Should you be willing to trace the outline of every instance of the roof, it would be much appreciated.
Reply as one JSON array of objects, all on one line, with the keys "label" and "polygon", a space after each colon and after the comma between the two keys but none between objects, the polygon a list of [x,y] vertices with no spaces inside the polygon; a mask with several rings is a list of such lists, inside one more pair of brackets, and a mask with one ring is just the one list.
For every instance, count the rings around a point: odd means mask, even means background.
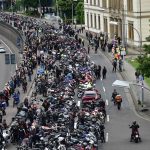
[{"label": "roof", "polygon": [[85,91],[85,94],[96,94],[96,91]]}]

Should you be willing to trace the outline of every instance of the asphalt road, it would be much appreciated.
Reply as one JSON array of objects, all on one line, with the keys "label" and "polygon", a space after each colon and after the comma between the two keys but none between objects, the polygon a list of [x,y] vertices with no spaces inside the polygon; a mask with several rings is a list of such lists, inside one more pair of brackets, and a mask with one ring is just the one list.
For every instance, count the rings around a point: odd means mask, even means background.
[{"label": "asphalt road", "polygon": [[[147,121],[139,117],[134,110],[134,108],[132,100],[128,92],[128,89],[121,88],[115,87],[119,93],[123,96],[122,108],[121,110],[117,110],[116,106],[111,102],[111,96],[114,89],[114,87],[112,87],[112,83],[117,79],[121,79],[121,77],[119,73],[112,73],[112,64],[104,54],[100,52],[99,54],[94,54],[94,52],[91,52],[90,56],[91,60],[95,62],[98,66],[99,63],[103,68],[104,65],[107,69],[107,75],[106,79],[102,80],[98,80],[96,86],[102,95],[103,99],[106,101],[107,109],[107,122],[105,126],[106,128],[106,143],[104,144],[100,144],[99,147],[100,150],[135,150],[133,149],[140,150],[149,150],[150,144],[150,131],[149,133],[150,126],[150,122]],[[139,123],[140,127],[139,131],[142,139],[142,142],[137,144],[138,143],[132,143],[128,141],[130,141],[130,137],[131,131],[129,128],[129,124],[130,124],[135,120]]]},{"label": "asphalt road", "polygon": [[[14,65],[8,64],[10,65],[5,64],[5,53],[0,53],[0,91],[3,90],[3,89],[5,85],[9,80],[14,73],[16,68],[16,65]],[[7,54],[8,53],[13,53],[13,52],[12,48],[9,47],[12,47],[8,40],[7,43],[6,42],[5,43],[6,39],[0,35],[0,44],[1,42],[0,46],[5,48]],[[10,44],[6,44],[8,43]]]}]

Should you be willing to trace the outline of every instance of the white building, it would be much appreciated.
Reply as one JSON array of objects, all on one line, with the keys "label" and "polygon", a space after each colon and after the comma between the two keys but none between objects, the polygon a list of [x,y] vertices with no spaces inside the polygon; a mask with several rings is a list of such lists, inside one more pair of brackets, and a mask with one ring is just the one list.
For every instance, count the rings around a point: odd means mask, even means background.
[{"label": "white building", "polygon": [[121,37],[125,43],[127,42],[128,44],[133,45],[139,46],[146,43],[146,39],[144,39],[150,35],[150,0],[84,0],[85,23],[85,29],[90,31],[93,32],[98,33],[103,32],[108,33],[109,37],[112,38],[116,34]]}]

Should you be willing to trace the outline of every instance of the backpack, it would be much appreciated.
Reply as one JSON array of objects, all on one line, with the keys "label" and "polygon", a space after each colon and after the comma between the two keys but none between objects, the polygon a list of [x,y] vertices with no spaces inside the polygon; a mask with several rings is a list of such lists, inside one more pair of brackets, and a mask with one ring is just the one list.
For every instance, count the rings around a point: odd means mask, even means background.
[{"label": "backpack", "polygon": [[121,102],[122,100],[122,99],[121,95],[117,95],[115,98],[116,102]]}]

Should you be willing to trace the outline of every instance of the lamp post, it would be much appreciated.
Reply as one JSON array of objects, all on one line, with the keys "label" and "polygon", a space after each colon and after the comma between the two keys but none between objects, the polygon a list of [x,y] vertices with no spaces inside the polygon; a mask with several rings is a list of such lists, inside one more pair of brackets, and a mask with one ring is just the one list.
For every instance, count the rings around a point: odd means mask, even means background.
[{"label": "lamp post", "polygon": [[42,14],[41,9],[41,0],[39,0],[39,6],[40,16],[41,19],[42,15],[41,12]]},{"label": "lamp post", "polygon": [[2,1],[1,3],[2,13],[4,9],[4,4],[3,0]]},{"label": "lamp post", "polygon": [[[142,40],[141,37],[140,32],[135,28],[131,25],[129,24],[122,24],[123,26],[128,25],[132,27],[137,33],[139,38],[139,44],[140,50],[141,52],[141,46],[142,48],[141,41]],[[119,23],[120,22],[111,21],[109,23],[114,25],[118,25]],[[122,36],[124,36],[123,34]],[[124,38],[122,39],[124,40]],[[121,24],[122,23],[120,23],[120,24]],[[125,41],[123,41],[123,42],[124,42]]]},{"label": "lamp post", "polygon": [[57,12],[57,16],[59,16],[58,5],[58,1],[56,0],[56,4]]},{"label": "lamp post", "polygon": [[74,21],[74,3],[73,2],[77,2],[77,0],[72,0],[72,25],[73,27]]}]

